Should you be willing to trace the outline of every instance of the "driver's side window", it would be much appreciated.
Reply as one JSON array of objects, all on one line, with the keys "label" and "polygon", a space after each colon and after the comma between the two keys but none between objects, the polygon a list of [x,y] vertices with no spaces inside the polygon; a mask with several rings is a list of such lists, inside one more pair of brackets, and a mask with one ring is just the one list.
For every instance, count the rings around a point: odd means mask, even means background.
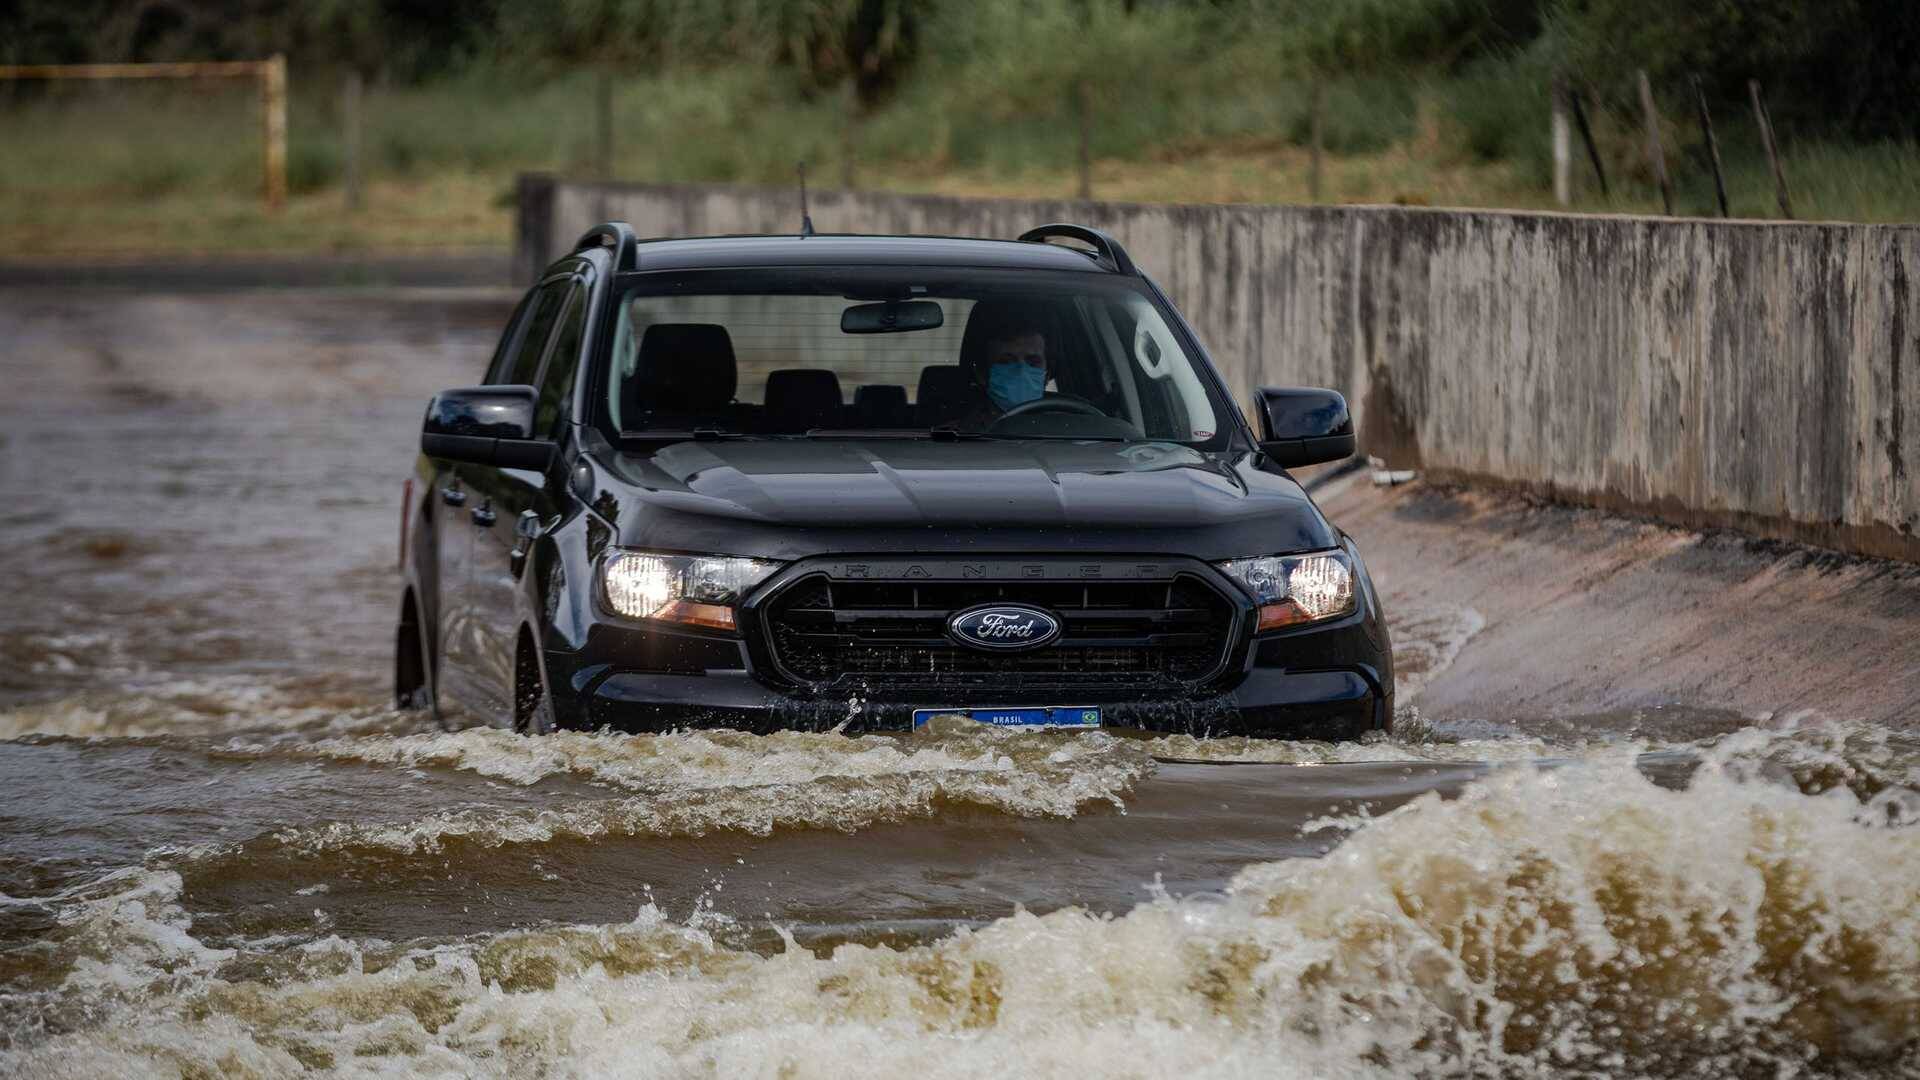
[{"label": "driver's side window", "polygon": [[530,291],[519,303],[510,317],[481,380],[482,384],[497,384],[523,333],[543,289],[537,288]]},{"label": "driver's side window", "polygon": [[531,385],[538,376],[540,364],[572,279],[562,278],[545,283],[532,298],[517,339],[497,360],[488,378],[489,384]]}]

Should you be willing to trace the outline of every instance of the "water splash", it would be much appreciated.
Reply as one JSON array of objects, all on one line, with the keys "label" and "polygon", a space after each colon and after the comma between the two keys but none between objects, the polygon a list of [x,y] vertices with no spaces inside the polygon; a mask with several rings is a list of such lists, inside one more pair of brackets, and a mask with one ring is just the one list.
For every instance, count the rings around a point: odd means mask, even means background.
[{"label": "water splash", "polygon": [[99,986],[93,1015],[27,1038],[0,1057],[0,1072],[21,1076],[230,1074],[601,1075],[1158,1075],[1240,1076],[1909,1074],[1920,1067],[1920,831],[1862,811],[1911,780],[1915,754],[1897,740],[1797,730],[1742,733],[1704,749],[1691,783],[1677,791],[1649,783],[1623,749],[1553,770],[1503,769],[1449,801],[1430,795],[1363,823],[1327,858],[1250,866],[1223,895],[1157,898],[1116,919],[1073,910],[1014,916],[906,950],[845,944],[824,956],[790,945],[770,956],[726,949],[705,930],[646,908],[630,924],[521,930],[408,948],[330,939],[293,951],[223,954],[183,942],[177,878],[140,878],[97,917],[64,917],[68,994]]}]

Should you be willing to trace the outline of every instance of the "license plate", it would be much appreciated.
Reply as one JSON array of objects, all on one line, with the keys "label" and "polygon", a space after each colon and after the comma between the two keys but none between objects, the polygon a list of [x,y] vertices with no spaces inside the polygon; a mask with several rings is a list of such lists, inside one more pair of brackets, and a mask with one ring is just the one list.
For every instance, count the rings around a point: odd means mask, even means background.
[{"label": "license plate", "polygon": [[1015,708],[971,708],[917,709],[913,710],[913,728],[920,731],[936,717],[954,717],[999,727],[1022,729],[1061,728],[1097,728],[1101,726],[1101,710],[1097,707],[1019,707]]}]

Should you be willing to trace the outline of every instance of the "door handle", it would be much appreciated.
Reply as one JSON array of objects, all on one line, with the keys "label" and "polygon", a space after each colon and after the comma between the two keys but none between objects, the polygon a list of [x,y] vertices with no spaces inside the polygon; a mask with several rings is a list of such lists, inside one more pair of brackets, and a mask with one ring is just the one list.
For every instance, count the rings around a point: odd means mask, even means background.
[{"label": "door handle", "polygon": [[473,509],[470,513],[470,518],[474,525],[486,528],[493,526],[497,520],[497,514],[488,504]]},{"label": "door handle", "polygon": [[446,505],[457,507],[464,505],[467,499],[466,493],[456,486],[448,485],[440,490],[441,498]]}]

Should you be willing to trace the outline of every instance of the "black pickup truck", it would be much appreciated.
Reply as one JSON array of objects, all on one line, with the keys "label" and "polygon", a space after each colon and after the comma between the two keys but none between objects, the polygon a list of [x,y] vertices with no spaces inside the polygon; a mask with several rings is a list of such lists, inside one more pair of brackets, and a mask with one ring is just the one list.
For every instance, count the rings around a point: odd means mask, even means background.
[{"label": "black pickup truck", "polygon": [[444,698],[514,728],[910,730],[955,714],[998,725],[1342,738],[1388,729],[1393,715],[1392,655],[1377,596],[1354,543],[1327,520],[1287,469],[1351,457],[1355,435],[1345,399],[1329,389],[1260,389],[1251,431],[1190,328],[1113,237],[1075,225],[1041,226],[1016,240],[804,235],[640,241],[626,224],[593,228],[521,301],[479,386],[442,392],[428,406],[419,459],[406,487],[396,668],[398,703],[437,711]]}]

